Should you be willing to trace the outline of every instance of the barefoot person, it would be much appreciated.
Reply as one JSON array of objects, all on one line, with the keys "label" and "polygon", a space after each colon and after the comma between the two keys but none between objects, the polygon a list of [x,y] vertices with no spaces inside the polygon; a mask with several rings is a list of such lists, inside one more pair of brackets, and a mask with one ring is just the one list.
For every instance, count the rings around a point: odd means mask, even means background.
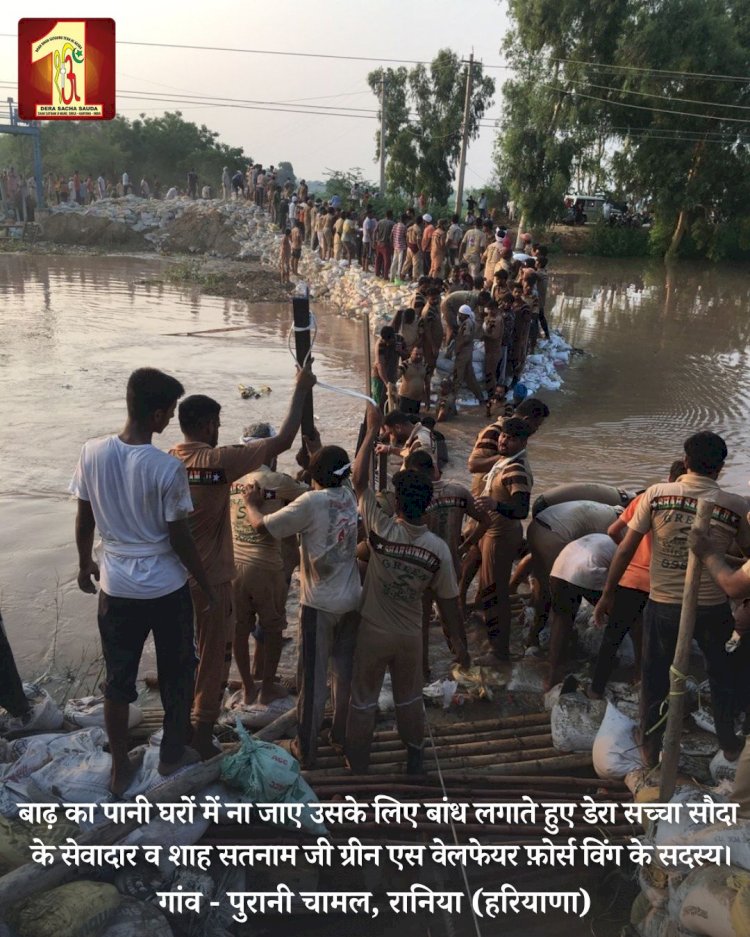
[{"label": "barefoot person", "polygon": [[518,417],[511,417],[503,422],[497,441],[497,452],[500,458],[494,464],[485,479],[480,506],[491,512],[492,522],[481,543],[480,593],[490,652],[478,661],[482,665],[493,666],[510,660],[511,608],[509,586],[512,565],[518,554],[523,538],[521,521],[528,516],[533,479],[526,455],[526,445],[532,430],[528,422]]},{"label": "barefoot person", "polygon": [[355,462],[352,479],[370,548],[370,558],[365,579],[361,608],[362,617],[355,656],[346,733],[346,756],[353,773],[365,773],[368,767],[378,699],[387,668],[391,676],[398,732],[407,749],[407,773],[422,772],[424,733],[424,709],[422,693],[422,596],[427,588],[434,594],[459,663],[464,667],[470,662],[461,631],[457,600],[458,591],[452,559],[447,544],[426,528],[423,516],[432,498],[433,485],[423,474],[413,471],[400,471],[393,478],[396,516],[391,518],[382,510],[368,483],[370,455],[383,419],[378,407],[369,404],[367,414],[367,431]]},{"label": "barefoot person", "polygon": [[[644,536],[651,531],[650,595],[643,612],[643,634],[641,700],[641,742],[647,764],[653,767],[658,761],[662,736],[661,710],[669,691],[669,671],[676,647],[688,559],[687,535],[694,522],[698,499],[709,499],[715,503],[710,529],[712,539],[718,549],[725,553],[734,540],[744,553],[750,551],[750,530],[745,499],[720,489],[717,480],[727,458],[727,448],[722,437],[704,430],[688,438],[684,444],[686,472],[673,483],[655,484],[645,491],[613,559],[602,595],[593,615],[600,626],[613,611],[615,591]],[[700,582],[695,623],[695,638],[705,656],[719,743],[727,760],[735,760],[743,746],[734,729],[735,682],[733,658],[725,652],[725,644],[733,632],[733,617],[725,594],[704,568]]]},{"label": "barefoot person", "polygon": [[[735,613],[735,628],[742,636],[739,646],[731,655],[735,678],[746,682],[748,657],[750,656],[750,636],[748,632],[747,600],[750,596],[750,561],[745,562],[740,569],[731,568],[725,560],[725,546],[717,543],[712,537],[698,531],[691,530],[688,536],[689,546],[702,561],[705,568],[717,585],[731,600],[743,601]],[[746,819],[750,818],[750,745],[746,742],[738,761],[732,799],[738,803],[738,816]]]},{"label": "barefoot person", "polygon": [[[127,756],[129,704],[137,699],[136,684],[138,668],[146,638],[153,632],[164,717],[159,772],[166,776],[199,756],[188,747],[195,666],[193,635],[193,604],[187,581],[189,571],[196,583],[195,598],[199,611],[214,604],[213,593],[188,527],[188,517],[193,507],[186,472],[180,461],[152,446],[152,435],[164,432],[184,391],[178,380],[151,367],[133,371],[127,385],[127,420],[122,433],[85,442],[69,491],[77,497],[76,541],[79,557],[78,587],[85,593],[97,593],[93,579],[100,581],[98,621],[106,670],[104,713],[112,760],[111,791],[119,798],[129,787],[136,769]],[[100,567],[92,557],[95,527],[101,536]]]},{"label": "barefoot person", "polygon": [[196,639],[199,661],[196,673],[193,715],[193,745],[204,759],[218,753],[212,742],[213,727],[220,713],[221,703],[229,672],[235,623],[232,591],[235,569],[230,514],[230,486],[240,478],[270,461],[291,447],[300,425],[303,405],[316,378],[308,367],[299,370],[289,412],[277,436],[254,441],[246,446],[218,446],[221,404],[206,395],[195,395],[184,399],[179,406],[179,423],[185,439],[170,452],[184,463],[187,470],[194,511],[190,518],[190,526],[209,581],[216,595],[215,605],[209,611],[194,599],[196,606]]},{"label": "barefoot person", "polygon": [[[245,705],[257,703],[268,705],[287,696],[289,692],[275,682],[287,622],[286,607],[289,585],[284,560],[283,543],[266,532],[259,531],[249,523],[244,498],[245,487],[256,484],[264,490],[265,498],[259,510],[265,516],[275,513],[305,492],[307,487],[286,474],[277,472],[273,459],[270,467],[265,466],[239,479],[230,489],[230,504],[236,568],[236,577],[233,583],[233,595],[236,620],[233,648],[235,661],[243,684]],[[252,668],[250,663],[249,640],[251,633],[255,640]],[[261,681],[257,688],[255,680]]]},{"label": "barefoot person", "polygon": [[300,585],[298,729],[293,752],[304,768],[314,768],[328,690],[327,676],[330,662],[333,717],[331,742],[343,746],[350,691],[353,659],[359,619],[358,611],[361,587],[355,554],[357,535],[357,505],[351,490],[344,483],[349,474],[350,460],[345,451],[337,446],[324,446],[312,456],[309,468],[313,489],[268,517],[260,512],[265,496],[257,485],[245,490],[247,521],[261,534],[267,533],[280,540],[293,534],[299,534],[301,548]]}]

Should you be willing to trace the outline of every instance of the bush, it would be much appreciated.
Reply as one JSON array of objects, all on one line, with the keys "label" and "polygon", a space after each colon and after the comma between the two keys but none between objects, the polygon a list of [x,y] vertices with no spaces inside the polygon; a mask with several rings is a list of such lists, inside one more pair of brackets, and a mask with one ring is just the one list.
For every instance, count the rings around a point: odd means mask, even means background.
[{"label": "bush", "polygon": [[586,252],[591,255],[609,257],[642,257],[650,255],[649,229],[611,226],[601,222],[591,228],[590,236]]}]

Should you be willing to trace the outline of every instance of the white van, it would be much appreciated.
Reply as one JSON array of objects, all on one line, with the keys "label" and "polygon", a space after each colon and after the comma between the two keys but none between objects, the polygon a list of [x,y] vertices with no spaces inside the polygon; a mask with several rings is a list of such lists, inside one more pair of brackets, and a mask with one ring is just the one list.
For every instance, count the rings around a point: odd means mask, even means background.
[{"label": "white van", "polygon": [[607,200],[601,196],[594,196],[570,194],[565,197],[566,210],[563,221],[568,224],[585,224],[591,222],[595,223],[602,219],[604,205]]}]

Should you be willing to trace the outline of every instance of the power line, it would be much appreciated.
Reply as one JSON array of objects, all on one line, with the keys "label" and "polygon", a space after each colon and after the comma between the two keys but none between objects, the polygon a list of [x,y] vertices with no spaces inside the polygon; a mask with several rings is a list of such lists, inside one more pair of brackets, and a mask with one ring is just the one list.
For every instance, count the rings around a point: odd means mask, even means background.
[{"label": "power line", "polygon": [[635,71],[643,73],[650,73],[678,77],[690,77],[726,81],[736,81],[746,83],[750,82],[750,78],[746,76],[735,76],[718,74],[659,69],[635,66],[598,63],[566,58],[552,58],[551,61],[569,64],[582,65],[606,70]]},{"label": "power line", "polygon": [[609,91],[616,94],[629,94],[643,97],[658,98],[664,100],[701,105],[707,107],[723,107],[750,111],[750,106],[678,97],[661,93],[645,92],[633,89],[619,88],[614,88],[610,86],[595,84],[587,80],[565,79],[572,84],[577,85],[585,84],[585,86],[595,89]]},{"label": "power line", "polygon": [[612,100],[586,94],[577,90],[569,90],[545,84],[540,82],[541,86],[565,95],[573,95],[611,105],[655,113],[661,113],[676,116],[682,116],[701,119],[723,121],[746,124],[750,124],[750,120],[741,118],[703,114],[651,107]]}]

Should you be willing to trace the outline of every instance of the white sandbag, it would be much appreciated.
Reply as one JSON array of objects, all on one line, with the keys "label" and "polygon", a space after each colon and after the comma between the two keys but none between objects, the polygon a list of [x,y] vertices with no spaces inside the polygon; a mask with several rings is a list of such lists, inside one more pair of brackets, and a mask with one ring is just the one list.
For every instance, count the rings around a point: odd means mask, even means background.
[{"label": "white sandbag", "polygon": [[123,898],[120,905],[110,918],[101,937],[134,937],[134,935],[148,935],[148,937],[172,937],[172,930],[165,917],[154,904],[136,900],[132,898]]},{"label": "white sandbag", "polygon": [[13,717],[5,710],[0,707],[0,735],[6,735],[12,732],[53,732],[62,728],[64,719],[62,711],[50,696],[41,686],[35,684],[23,683],[24,694],[29,702],[31,709],[30,713],[23,717]]},{"label": "white sandbag", "polygon": [[378,699],[378,711],[382,713],[395,712],[395,702],[393,696],[390,673],[386,673]]},{"label": "white sandbag", "polygon": [[541,697],[545,692],[545,682],[548,675],[549,667],[548,663],[532,657],[525,658],[513,663],[511,675],[506,688],[509,693],[522,693],[537,694]]},{"label": "white sandbag", "polygon": [[624,778],[626,774],[644,766],[635,734],[638,725],[622,713],[609,701],[604,717],[593,744],[593,765],[598,777],[605,779],[619,780]]},{"label": "white sandbag", "polygon": [[661,909],[666,908],[669,898],[669,878],[665,871],[654,865],[639,866],[638,873],[638,879],[642,894],[647,897],[652,908]]},{"label": "white sandbag", "polygon": [[546,711],[551,712],[561,696],[562,683],[558,683],[547,692],[544,695],[544,707]]},{"label": "white sandbag", "polygon": [[605,700],[591,700],[583,692],[578,691],[561,695],[551,711],[551,731],[554,749],[566,752],[587,752],[591,751],[599,729],[605,715],[607,704]]},{"label": "white sandbag", "polygon": [[261,728],[270,724],[282,715],[295,707],[297,703],[296,698],[288,697],[273,700],[270,704],[264,704],[257,702],[250,704],[244,704],[244,690],[237,690],[227,701],[227,707],[219,719],[220,724],[234,726],[238,717],[245,727],[253,729]]},{"label": "white sandbag", "polygon": [[[104,696],[90,696],[77,699],[68,700],[63,710],[65,718],[74,725],[82,727],[105,726],[104,715]],[[136,704],[130,704],[128,716],[128,728],[132,729],[143,721],[143,712]]]},{"label": "white sandbag", "polygon": [[714,783],[718,784],[723,781],[735,781],[738,761],[728,761],[725,757],[722,750],[720,748],[714,756],[709,765],[709,770]]},{"label": "white sandbag", "polygon": [[739,819],[737,825],[730,828],[723,824],[705,827],[693,832],[689,832],[680,840],[678,844],[693,845],[716,845],[729,848],[730,864],[746,871],[750,871],[750,820]]},{"label": "white sandbag", "polygon": [[111,754],[98,750],[87,754],[70,754],[55,758],[29,777],[28,786],[29,795],[35,800],[70,803],[99,803],[113,800],[109,788],[112,766]]},{"label": "white sandbag", "polygon": [[732,909],[738,890],[729,884],[732,879],[732,869],[720,866],[707,866],[692,871],[685,878],[681,885],[671,893],[669,903],[670,917],[691,933],[708,937],[745,937],[735,930],[732,920]]}]

